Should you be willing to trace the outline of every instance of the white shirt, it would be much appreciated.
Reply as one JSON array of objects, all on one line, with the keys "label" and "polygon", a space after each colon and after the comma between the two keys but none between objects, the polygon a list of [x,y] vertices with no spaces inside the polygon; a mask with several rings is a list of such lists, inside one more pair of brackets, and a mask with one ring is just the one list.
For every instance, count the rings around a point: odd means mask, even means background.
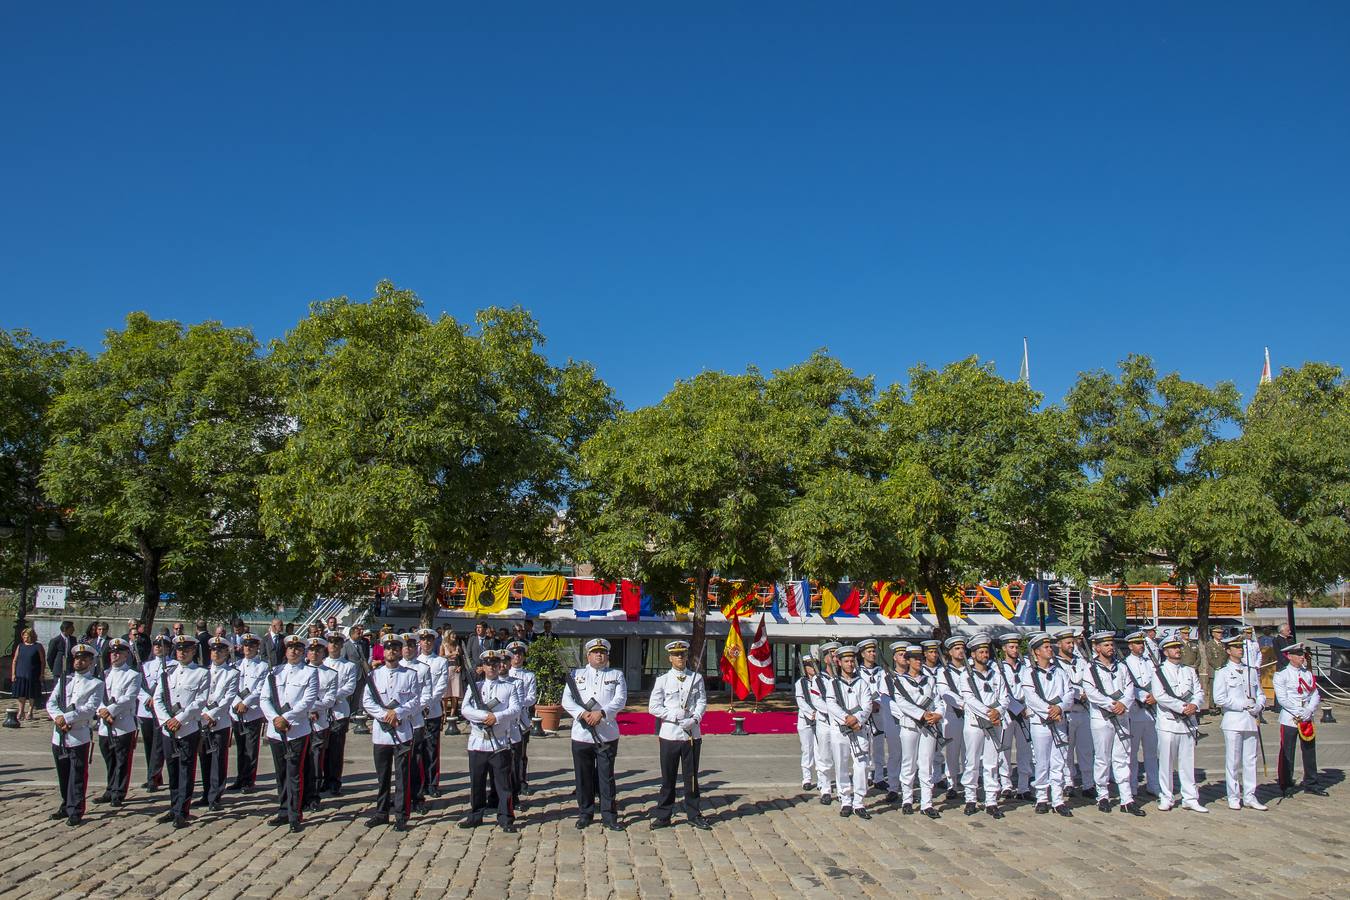
[{"label": "white shirt", "polygon": [[266,676],[270,670],[269,664],[260,656],[250,658],[240,658],[235,665],[241,674],[235,702],[243,702],[246,708],[244,714],[235,713],[235,718],[244,722],[260,721],[264,716],[260,703],[263,690],[268,684]]},{"label": "white shirt", "polygon": [[[361,700],[363,708],[373,720],[371,727],[373,744],[387,746],[411,742],[413,735],[413,716],[415,711],[420,711],[421,698],[420,687],[414,673],[400,665],[391,666],[387,663],[370,672]],[[392,733],[380,720],[390,710],[396,711],[397,724]],[[376,702],[371,687],[378,691],[383,706]]]},{"label": "white shirt", "polygon": [[212,664],[208,672],[208,691],[202,714],[209,717],[215,722],[211,730],[218,730],[229,727],[233,724],[233,706],[237,699],[240,673],[232,664],[222,665]]},{"label": "white shirt", "polygon": [[830,686],[826,697],[831,722],[836,725],[843,725],[847,716],[852,715],[865,725],[859,734],[868,734],[867,724],[875,695],[870,682],[859,674],[851,683],[843,677],[836,678]]},{"label": "white shirt", "polygon": [[163,727],[169,719],[176,718],[180,726],[176,734],[179,738],[186,737],[198,731],[200,714],[205,704],[209,681],[209,672],[192,661],[183,665],[180,661],[167,675],[168,696],[164,690],[166,679],[162,676],[153,683],[153,704],[162,734],[168,736],[173,734]]},{"label": "white shirt", "polygon": [[1164,713],[1158,717],[1158,730],[1171,734],[1189,734],[1192,727],[1198,726],[1197,720],[1183,716],[1182,711],[1186,703],[1192,703],[1199,709],[1204,708],[1205,698],[1202,684],[1194,668],[1164,659],[1161,667],[1155,670],[1157,689],[1154,694],[1158,706]]},{"label": "white shirt", "polygon": [[1022,676],[1023,694],[1027,709],[1034,724],[1049,727],[1054,725],[1049,718],[1049,709],[1052,705],[1060,708],[1062,712],[1067,712],[1067,706],[1075,692],[1070,673],[1057,661],[1052,661],[1048,668],[1041,668],[1033,661],[1024,667]]},{"label": "white shirt", "polygon": [[[287,662],[268,673],[261,688],[260,706],[266,719],[265,738],[273,741],[298,739],[307,735],[311,732],[309,714],[318,701],[319,689],[316,669],[303,663],[291,663]],[[284,735],[275,729],[274,720],[279,717],[291,725]],[[276,686],[273,694],[273,682]]]},{"label": "white shirt", "polygon": [[159,679],[159,674],[165,663],[166,659],[171,670],[177,665],[176,661],[169,658],[156,656],[145,660],[142,665],[140,687],[136,714],[138,718],[151,719],[155,717],[152,700],[155,685]]},{"label": "white shirt", "polygon": [[334,671],[337,675],[334,691],[335,696],[331,716],[336,720],[344,720],[350,718],[352,698],[358,683],[358,670],[356,664],[345,658],[330,657],[324,660],[324,666]]},{"label": "white shirt", "polygon": [[593,727],[600,741],[606,743],[620,739],[617,714],[626,706],[627,696],[626,681],[622,672],[608,667],[599,670],[587,664],[571,673],[579,694],[581,703],[577,703],[569,687],[563,689],[562,704],[572,719],[571,740],[584,743],[595,743],[595,738],[578,717],[589,707],[601,711],[604,717]]},{"label": "white shirt", "polygon": [[[965,671],[965,676],[959,683],[963,704],[967,713],[967,726],[977,726],[978,722],[968,717],[972,714],[980,719],[988,721],[992,710],[998,709],[1002,715],[1006,710],[1010,694],[993,666],[997,665],[991,661],[985,673],[980,673],[974,665],[968,666]],[[1005,721],[998,727],[1001,729],[1007,726]]]},{"label": "white shirt", "polygon": [[447,692],[449,681],[449,665],[447,660],[442,656],[423,653],[417,657],[418,661],[424,664],[428,672],[427,700],[426,705],[429,711],[428,718],[437,719],[442,718],[444,708],[441,702]]},{"label": "white shirt", "polygon": [[[465,719],[473,725],[467,747],[468,751],[495,752],[509,749],[511,745],[511,736],[520,713],[518,685],[505,678],[478,681],[478,690],[483,701],[481,706],[474,700],[473,691],[468,691],[461,707]],[[488,726],[483,723],[490,712],[496,717],[495,725]]]},{"label": "white shirt", "polygon": [[671,669],[656,679],[649,700],[649,713],[662,722],[658,734],[660,739],[672,741],[683,741],[701,738],[700,722],[707,706],[706,691],[703,676],[694,672]]},{"label": "white shirt", "polygon": [[[53,685],[46,707],[47,712],[53,719],[58,715],[64,717],[69,729],[64,738],[64,746],[73,747],[88,744],[91,740],[91,728],[103,699],[104,682],[91,674],[92,668],[89,673],[71,672]],[[63,745],[62,732],[53,727],[52,745],[57,746]],[[60,680],[65,681],[65,702],[61,704]]]},{"label": "white shirt", "polygon": [[936,682],[931,676],[921,673],[916,679],[906,673],[893,676],[892,682],[895,686],[895,693],[891,696],[889,706],[891,714],[898,722],[902,729],[916,731],[920,729],[922,716],[928,712],[936,712]]},{"label": "white shirt", "polygon": [[939,667],[937,671],[937,691],[943,702],[943,714],[946,719],[949,713],[954,716],[964,713],[964,706],[961,694],[961,682],[965,677],[966,667],[969,663],[965,666],[959,667],[949,664]]},{"label": "white shirt", "polygon": [[812,723],[816,720],[816,710],[812,695],[812,684],[813,680],[810,676],[802,675],[795,680],[794,695],[800,719],[805,722]]},{"label": "white shirt", "polygon": [[997,663],[1003,685],[1008,694],[1007,712],[1014,716],[1019,716],[1025,711],[1025,701],[1023,697],[1022,673],[1029,664],[1023,657],[1019,657],[1015,666],[1005,659]]},{"label": "white shirt", "polygon": [[1221,730],[1245,733],[1256,733],[1258,729],[1257,718],[1264,707],[1265,700],[1256,671],[1241,663],[1234,663],[1230,660],[1228,664],[1218,669],[1214,678],[1213,695],[1214,703],[1224,711],[1221,723]]},{"label": "white shirt", "polygon": [[413,715],[412,725],[414,729],[425,728],[425,711],[429,709],[430,695],[430,671],[426,664],[416,658],[410,659],[403,658],[400,662],[400,666],[413,674],[417,685],[419,701]]},{"label": "white shirt", "polygon": [[112,715],[114,720],[111,727],[99,719],[97,732],[102,736],[125,735],[136,731],[137,710],[142,682],[141,674],[124,662],[121,666],[110,667],[104,677],[104,698],[97,711],[107,711]]},{"label": "white shirt", "polygon": [[1320,706],[1321,698],[1316,682],[1316,676],[1306,668],[1296,669],[1292,663],[1284,669],[1275,673],[1273,685],[1277,701],[1281,708],[1279,721],[1282,726],[1295,727],[1302,721],[1310,721]]}]

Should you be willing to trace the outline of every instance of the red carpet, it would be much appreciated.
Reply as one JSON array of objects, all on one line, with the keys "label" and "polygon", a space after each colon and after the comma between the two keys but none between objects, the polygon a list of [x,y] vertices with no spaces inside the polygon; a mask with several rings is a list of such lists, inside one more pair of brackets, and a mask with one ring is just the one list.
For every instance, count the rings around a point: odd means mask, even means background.
[{"label": "red carpet", "polygon": [[[767,711],[758,713],[744,713],[746,732],[752,734],[783,734],[796,732],[796,713],[791,711]],[[654,735],[656,731],[656,718],[647,713],[619,713],[618,718],[621,735]],[[729,734],[733,732],[732,712],[724,711],[708,711],[701,722],[702,733],[707,734]]]}]

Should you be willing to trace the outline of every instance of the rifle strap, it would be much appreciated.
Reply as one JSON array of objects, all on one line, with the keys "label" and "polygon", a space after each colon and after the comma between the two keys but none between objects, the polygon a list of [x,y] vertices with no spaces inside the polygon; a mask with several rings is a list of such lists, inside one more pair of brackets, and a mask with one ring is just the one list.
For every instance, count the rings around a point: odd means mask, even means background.
[{"label": "rifle strap", "polygon": [[1163,667],[1159,665],[1156,669],[1157,675],[1165,693],[1170,697],[1180,702],[1188,702],[1180,697],[1175,691],[1169,682],[1165,675]]},{"label": "rifle strap", "polygon": [[593,697],[590,701],[583,701],[573,673],[569,672],[566,678],[567,688],[572,697],[574,702],[580,707],[589,711],[595,702]]},{"label": "rifle strap", "polygon": [[[1098,670],[1105,667],[1094,661],[1089,667],[1089,672],[1096,687],[1100,693],[1114,700],[1119,701],[1124,692],[1120,691],[1109,692],[1105,689]],[[1116,671],[1114,667],[1107,670],[1115,677]]]}]

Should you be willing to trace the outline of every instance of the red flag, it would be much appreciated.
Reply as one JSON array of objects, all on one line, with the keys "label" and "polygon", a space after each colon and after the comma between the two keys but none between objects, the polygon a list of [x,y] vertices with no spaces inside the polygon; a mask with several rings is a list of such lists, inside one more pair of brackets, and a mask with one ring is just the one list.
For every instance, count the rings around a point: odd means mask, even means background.
[{"label": "red flag", "polygon": [[758,702],[774,691],[775,681],[772,654],[766,634],[765,617],[763,612],[748,654],[750,685],[750,691]]},{"label": "red flag", "polygon": [[744,699],[750,692],[750,682],[745,651],[739,628],[739,619],[733,617],[729,622],[728,635],[719,664],[719,668],[724,684],[732,690],[736,699]]},{"label": "red flag", "polygon": [[629,621],[639,621],[641,610],[641,585],[627,579],[622,579],[620,588],[621,600],[621,607]]}]

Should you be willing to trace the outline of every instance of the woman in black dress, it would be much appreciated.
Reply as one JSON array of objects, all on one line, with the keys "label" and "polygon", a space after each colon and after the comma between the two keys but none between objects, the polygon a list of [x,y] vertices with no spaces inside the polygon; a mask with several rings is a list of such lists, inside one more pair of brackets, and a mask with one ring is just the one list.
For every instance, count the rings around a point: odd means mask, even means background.
[{"label": "woman in black dress", "polygon": [[42,687],[42,674],[45,664],[44,651],[42,645],[36,641],[35,631],[31,628],[25,628],[12,656],[11,669],[12,694],[19,702],[18,716],[20,720],[34,720],[34,708],[39,704]]}]

